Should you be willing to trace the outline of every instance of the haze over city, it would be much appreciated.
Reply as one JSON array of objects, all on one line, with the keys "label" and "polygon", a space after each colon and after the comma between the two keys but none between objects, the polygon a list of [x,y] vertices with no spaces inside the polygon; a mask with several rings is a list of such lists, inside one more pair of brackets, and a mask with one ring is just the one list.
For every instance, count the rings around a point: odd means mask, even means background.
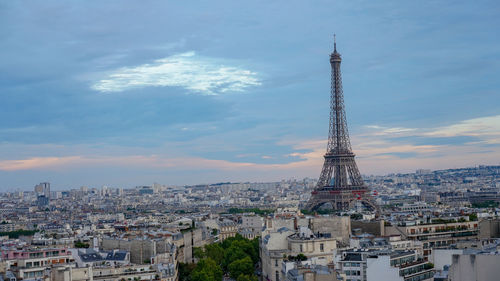
[{"label": "haze over city", "polygon": [[500,43],[498,33],[500,6],[496,1],[395,2],[391,1],[272,1],[254,1],[242,3],[230,1],[165,2],[82,1],[74,3],[59,1],[43,1],[26,4],[19,1],[4,1],[0,7],[0,189],[22,188],[31,189],[37,182],[50,181],[54,189],[87,185],[132,186],[157,182],[168,184],[190,184],[229,181],[278,181],[284,178],[319,177],[327,140],[330,91],[330,68],[328,57],[333,49],[333,33],[337,33],[337,47],[342,56],[343,88],[352,145],[361,174],[382,174],[414,171],[418,169],[441,169],[500,163],[500,97],[499,93]]}]

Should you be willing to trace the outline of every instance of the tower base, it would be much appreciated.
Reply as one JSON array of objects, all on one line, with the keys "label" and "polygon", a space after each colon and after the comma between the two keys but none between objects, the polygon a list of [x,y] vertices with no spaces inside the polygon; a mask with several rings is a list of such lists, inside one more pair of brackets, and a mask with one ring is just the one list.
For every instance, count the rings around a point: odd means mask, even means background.
[{"label": "tower base", "polygon": [[306,206],[306,209],[312,211],[319,209],[323,204],[330,203],[334,210],[348,210],[354,208],[356,203],[360,202],[369,208],[378,213],[379,213],[379,207],[374,201],[373,197],[369,193],[368,189],[361,187],[355,188],[349,190],[343,189],[326,188],[319,190],[314,190]]}]

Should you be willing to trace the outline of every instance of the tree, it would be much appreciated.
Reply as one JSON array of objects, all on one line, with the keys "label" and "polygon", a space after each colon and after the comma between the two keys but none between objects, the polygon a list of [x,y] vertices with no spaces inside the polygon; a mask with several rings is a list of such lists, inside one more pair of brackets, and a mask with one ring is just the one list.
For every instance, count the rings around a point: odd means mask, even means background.
[{"label": "tree", "polygon": [[243,275],[243,274],[237,277],[236,281],[258,281],[258,278],[256,276],[252,275]]},{"label": "tree", "polygon": [[222,264],[222,265],[225,270],[227,270],[230,263],[231,264],[233,262],[244,258],[247,257],[247,254],[241,249],[240,248],[232,246],[225,250],[225,253],[224,258]]},{"label": "tree", "polygon": [[221,265],[223,261],[225,252],[224,251],[224,250],[219,243],[214,243],[216,244],[209,244],[204,246],[204,248],[196,247],[193,250],[193,254],[196,258],[201,259],[206,258],[210,258],[216,262],[216,264]]},{"label": "tree", "polygon": [[354,213],[355,214],[351,214],[350,218],[353,220],[361,220],[363,218],[362,214]]},{"label": "tree", "polygon": [[193,250],[193,254],[195,258],[201,259],[206,257],[206,254],[204,250],[203,249],[203,248],[198,247],[194,247]]},{"label": "tree", "polygon": [[[209,273],[205,270],[201,271],[193,271],[193,272],[190,277],[190,280],[197,281],[214,281],[217,279],[212,279],[215,277],[209,276]],[[222,279],[217,280],[218,281]]]},{"label": "tree", "polygon": [[231,237],[220,243],[209,244],[201,248],[193,248],[193,255],[199,259],[198,265],[186,264],[181,263],[179,266],[179,280],[184,281],[221,280],[223,274],[229,274],[233,280],[240,281],[257,281],[258,279],[254,272],[255,267],[259,261],[259,238],[251,240],[245,238],[238,234],[234,237]]},{"label": "tree", "polygon": [[253,262],[256,264],[260,261],[260,241],[259,237],[257,237],[252,240],[251,241],[252,246],[257,256],[257,260]]},{"label": "tree", "polygon": [[288,258],[288,260],[293,261],[304,261],[308,259],[304,254],[300,253],[296,256],[289,255]]},{"label": "tree", "polygon": [[87,243],[81,242],[83,241],[78,240],[77,242],[76,240],[74,244],[75,248],[89,248],[90,245]]},{"label": "tree", "polygon": [[9,238],[13,238],[16,239],[20,237],[21,236],[31,236],[35,234],[38,230],[24,230],[20,229],[18,230],[17,230],[9,232],[0,232],[0,236],[9,236]]},{"label": "tree", "polygon": [[195,264],[181,263],[179,263],[179,280],[182,281],[187,281],[191,280],[190,276],[196,266]]},{"label": "tree", "polygon": [[193,271],[191,275],[191,281],[218,281],[222,280],[223,273],[221,267],[215,263],[215,261],[210,258],[207,258],[200,260]]},{"label": "tree", "polygon": [[297,255],[297,260],[302,261],[304,261],[308,259],[304,254],[300,253]]},{"label": "tree", "polygon": [[241,275],[252,275],[254,271],[254,268],[253,263],[250,257],[246,256],[245,258],[237,260],[229,264],[228,268],[231,278],[235,279],[239,277]]},{"label": "tree", "polygon": [[224,258],[224,250],[221,246],[221,245],[217,243],[215,244],[211,244],[205,245],[205,251],[206,257],[213,259],[218,265],[221,265]]},{"label": "tree", "polygon": [[241,249],[248,255],[249,255],[253,262],[256,263],[259,261],[259,257],[258,253],[253,246],[251,241],[247,240],[238,240],[234,242],[233,241],[232,247],[236,247]]}]

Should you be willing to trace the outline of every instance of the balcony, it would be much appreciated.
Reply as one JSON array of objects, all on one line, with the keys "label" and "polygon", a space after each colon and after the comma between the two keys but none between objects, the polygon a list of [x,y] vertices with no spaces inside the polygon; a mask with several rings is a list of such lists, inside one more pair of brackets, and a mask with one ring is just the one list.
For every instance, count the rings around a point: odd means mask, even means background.
[{"label": "balcony", "polygon": [[440,236],[446,237],[446,234],[450,236],[455,233],[472,233],[468,235],[477,235],[477,229],[470,229],[462,228],[460,229],[449,229],[433,231],[425,231],[413,233],[408,234],[409,237],[413,237],[432,236]]},{"label": "balcony", "polygon": [[434,265],[425,261],[421,260],[423,261],[418,261],[402,265],[400,268],[400,276],[405,277],[403,278],[412,277],[418,275],[425,274],[425,273],[433,271],[434,267]]}]

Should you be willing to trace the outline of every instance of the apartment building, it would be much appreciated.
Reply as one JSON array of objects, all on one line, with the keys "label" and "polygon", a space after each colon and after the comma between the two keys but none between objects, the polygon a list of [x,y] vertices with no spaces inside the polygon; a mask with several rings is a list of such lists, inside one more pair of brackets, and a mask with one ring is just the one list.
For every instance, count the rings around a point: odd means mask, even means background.
[{"label": "apartment building", "polygon": [[405,239],[422,241],[425,256],[431,255],[432,248],[444,247],[463,240],[472,240],[477,238],[479,229],[477,221],[464,221],[462,222],[438,222],[407,226],[387,226],[385,229],[385,233],[389,235],[400,235]]},{"label": "apartment building", "polygon": [[308,227],[301,227],[298,231],[289,229],[284,227],[275,232],[272,232],[264,236],[261,243],[261,258],[263,269],[262,274],[265,280],[275,281],[284,280],[287,273],[284,269],[282,263],[287,260],[292,259],[300,255],[306,258],[310,261],[316,264],[326,265],[333,263],[333,255],[334,251],[337,247],[337,240],[331,237],[330,233],[323,234],[319,233],[313,233]]},{"label": "apartment building", "polygon": [[430,280],[434,274],[433,266],[423,257],[415,251],[395,250],[386,249],[382,250],[355,249],[342,252],[337,259],[337,267],[339,271],[344,277],[345,281],[390,281],[394,280],[403,281],[413,281]]},{"label": "apartment building", "polygon": [[1,253],[2,259],[6,260],[7,264],[7,269],[13,272],[18,279],[37,279],[42,278],[48,275],[47,273],[51,266],[71,263],[75,261],[68,250],[64,248],[51,248],[45,249],[23,248],[21,249],[10,249],[2,250]]}]

